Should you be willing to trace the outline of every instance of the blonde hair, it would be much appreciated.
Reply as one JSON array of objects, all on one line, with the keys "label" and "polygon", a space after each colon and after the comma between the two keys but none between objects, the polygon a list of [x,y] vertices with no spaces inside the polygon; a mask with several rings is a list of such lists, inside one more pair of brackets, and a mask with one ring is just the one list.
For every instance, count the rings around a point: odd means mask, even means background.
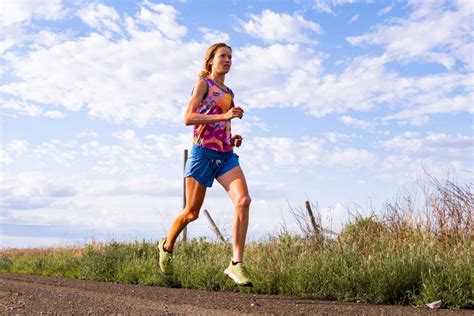
[{"label": "blonde hair", "polygon": [[230,49],[232,51],[231,47],[225,43],[217,43],[212,45],[208,48],[204,58],[204,65],[203,69],[199,74],[199,78],[207,78],[210,74],[212,70],[212,66],[210,63],[214,57],[216,52],[218,48],[222,47],[226,47]]}]

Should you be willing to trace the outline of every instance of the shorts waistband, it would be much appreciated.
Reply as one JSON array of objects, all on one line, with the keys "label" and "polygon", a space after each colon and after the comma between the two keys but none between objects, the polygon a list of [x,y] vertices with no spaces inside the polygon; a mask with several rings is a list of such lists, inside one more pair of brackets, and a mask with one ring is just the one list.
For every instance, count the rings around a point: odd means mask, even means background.
[{"label": "shorts waistband", "polygon": [[220,152],[210,149],[205,148],[197,145],[193,145],[191,152],[192,157],[193,156],[198,156],[206,158],[216,159],[223,158],[228,158],[232,157],[233,153],[233,150],[232,150],[228,152]]}]

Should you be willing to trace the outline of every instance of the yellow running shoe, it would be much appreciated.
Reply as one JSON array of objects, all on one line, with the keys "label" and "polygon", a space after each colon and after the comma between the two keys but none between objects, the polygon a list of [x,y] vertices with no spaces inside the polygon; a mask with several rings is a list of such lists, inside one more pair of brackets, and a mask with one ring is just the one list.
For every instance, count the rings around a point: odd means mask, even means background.
[{"label": "yellow running shoe", "polygon": [[164,247],[165,241],[166,243],[166,238],[162,239],[161,239],[158,245],[159,255],[159,267],[161,272],[165,275],[169,275],[173,274],[173,255],[171,252],[165,251]]},{"label": "yellow running shoe", "polygon": [[231,262],[227,269],[225,269],[224,274],[226,275],[230,278],[238,285],[242,286],[253,287],[253,285],[248,276],[248,274],[245,269],[242,262],[237,262],[239,263],[233,264],[231,260]]}]

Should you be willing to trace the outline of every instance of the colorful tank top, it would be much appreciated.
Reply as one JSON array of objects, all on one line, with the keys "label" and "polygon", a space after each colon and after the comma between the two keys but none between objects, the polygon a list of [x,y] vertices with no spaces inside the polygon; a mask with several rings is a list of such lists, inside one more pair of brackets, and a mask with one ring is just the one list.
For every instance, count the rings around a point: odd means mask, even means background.
[{"label": "colorful tank top", "polygon": [[[231,144],[231,122],[227,120],[219,122],[206,124],[196,124],[194,127],[194,144],[202,147],[220,152],[230,152],[233,148]],[[232,90],[226,91],[215,83],[210,78],[205,78],[208,86],[207,96],[203,100],[198,108],[197,107],[196,113],[210,115],[226,113],[230,108],[234,107],[233,96],[234,96]]]}]

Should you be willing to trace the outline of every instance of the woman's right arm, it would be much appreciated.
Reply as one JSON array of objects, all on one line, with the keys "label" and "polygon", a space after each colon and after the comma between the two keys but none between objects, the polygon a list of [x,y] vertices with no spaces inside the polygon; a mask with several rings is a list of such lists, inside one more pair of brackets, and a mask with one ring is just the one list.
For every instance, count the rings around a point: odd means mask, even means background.
[{"label": "woman's right arm", "polygon": [[239,107],[235,107],[231,108],[228,112],[221,114],[213,114],[209,115],[205,114],[195,113],[197,108],[199,107],[207,90],[207,81],[201,79],[196,82],[192,95],[185,113],[184,121],[185,125],[206,124],[210,123],[214,123],[232,119],[237,117],[242,118],[243,114],[243,110]]}]

